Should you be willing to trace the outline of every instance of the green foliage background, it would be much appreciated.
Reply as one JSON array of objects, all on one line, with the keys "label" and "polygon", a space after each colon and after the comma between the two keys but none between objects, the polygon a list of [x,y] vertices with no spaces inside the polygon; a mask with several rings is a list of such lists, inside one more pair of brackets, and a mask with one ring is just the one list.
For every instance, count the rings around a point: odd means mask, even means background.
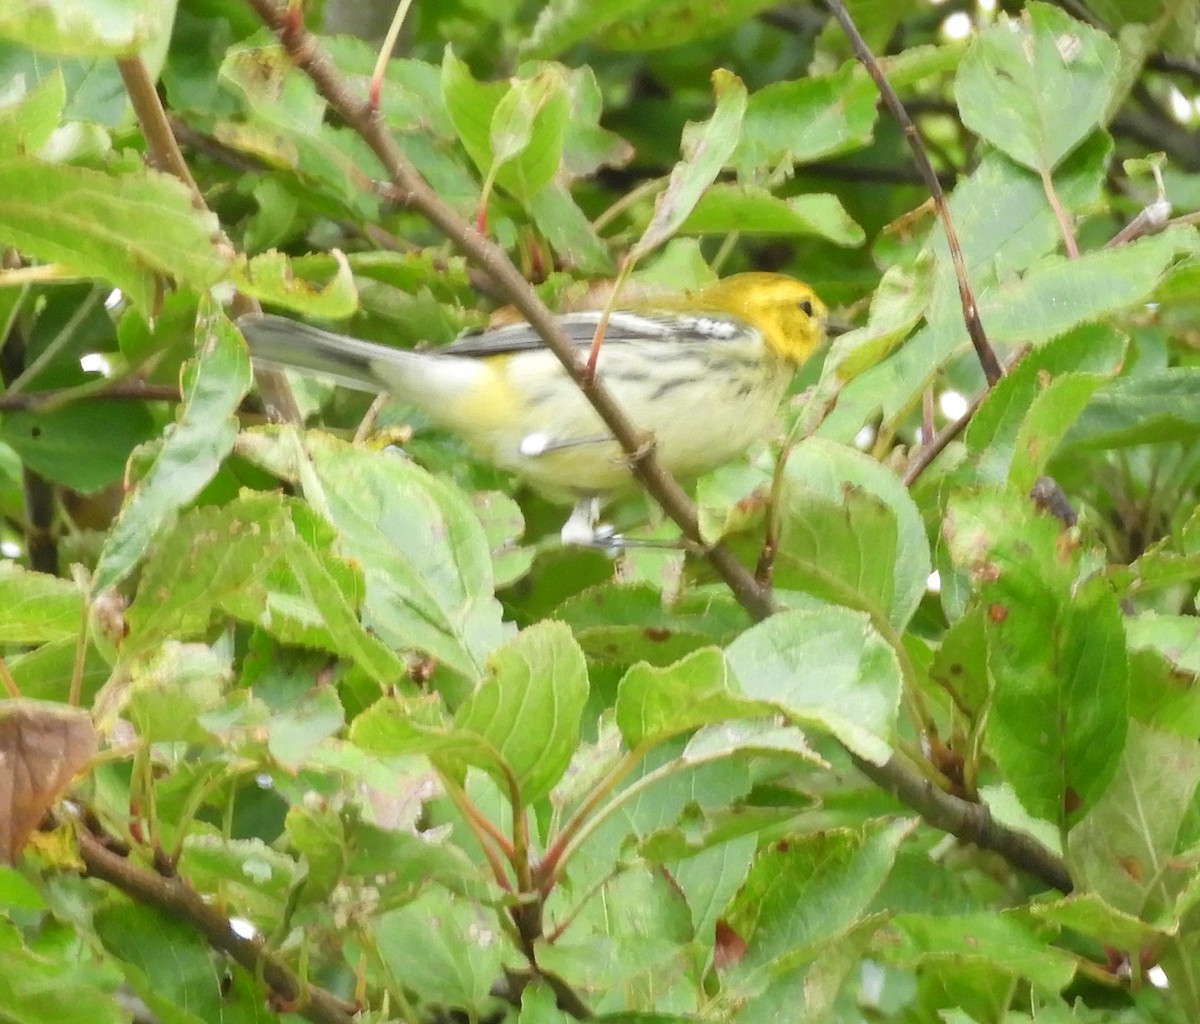
[{"label": "green foliage background", "polygon": [[[777,270],[809,280],[848,328],[803,369],[781,417],[780,440],[696,484],[700,529],[754,567],[771,516],[775,614],[757,622],[699,556],[639,547],[616,557],[557,546],[562,514],[486,466],[412,410],[293,380],[309,432],[265,421],[243,344],[225,309],[234,295],[401,347],[448,340],[509,298],[396,191],[359,125],[339,114],[241,0],[15,0],[0,10],[0,378],[1,637],[10,698],[0,704],[8,866],[0,866],[0,1020],[22,1022],[349,1020],[494,1020],[967,1022],[1200,1020],[1200,644],[1195,599],[1200,572],[1199,145],[1176,108],[1200,89],[1195,0],[969,5],[857,0],[847,6],[918,125],[949,200],[982,323],[1009,372],[988,389],[967,336],[950,255],[900,131],[824,6],[763,3],[416,0],[380,87],[380,121],[442,201],[501,244],[550,305],[576,303],[634,253],[633,286],[687,288],[744,268]],[[102,750],[31,840],[13,835],[27,774],[49,803],[60,787],[23,730],[31,719],[96,723]],[[151,165],[124,87],[135,65],[148,67],[201,196]],[[301,11],[351,98],[365,100],[379,46],[323,27],[357,15],[319,2]],[[924,468],[921,424],[947,429],[939,397],[968,400],[964,429]],[[678,532],[639,499],[609,510],[628,535],[671,540]],[[970,15],[976,31],[956,42],[941,31],[949,13]]]}]

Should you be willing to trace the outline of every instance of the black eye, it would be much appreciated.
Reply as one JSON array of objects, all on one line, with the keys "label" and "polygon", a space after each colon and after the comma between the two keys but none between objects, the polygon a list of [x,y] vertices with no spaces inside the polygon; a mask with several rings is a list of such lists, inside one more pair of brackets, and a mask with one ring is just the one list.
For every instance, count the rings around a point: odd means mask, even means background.
[{"label": "black eye", "polygon": [[811,301],[805,298],[798,303],[798,309],[808,316],[812,316],[813,312],[813,307]]}]

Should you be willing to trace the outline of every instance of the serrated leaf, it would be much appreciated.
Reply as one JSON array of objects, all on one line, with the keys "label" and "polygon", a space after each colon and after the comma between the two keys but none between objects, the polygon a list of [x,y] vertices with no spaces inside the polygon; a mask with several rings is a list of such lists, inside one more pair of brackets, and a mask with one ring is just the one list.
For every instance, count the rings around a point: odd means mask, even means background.
[{"label": "serrated leaf", "polygon": [[[464,495],[403,458],[350,445],[313,431],[303,440],[307,458],[296,467],[308,501],[335,527],[340,537],[340,552],[361,564],[366,586],[363,623],[394,650],[421,649],[471,679],[481,674],[485,655],[504,637],[499,606],[494,598],[491,563],[487,540]],[[289,442],[281,439],[285,453]]]},{"label": "serrated leaf", "polygon": [[877,91],[870,79],[855,62],[849,62],[832,74],[804,78],[769,85],[755,92],[748,100],[740,141],[732,161],[742,181],[760,181],[767,171],[781,165],[788,167],[813,161],[864,145],[870,138],[876,115]]},{"label": "serrated leaf", "polygon": [[892,731],[902,685],[900,669],[894,652],[872,626],[868,614],[832,606],[811,611],[783,611],[742,633],[726,650],[727,661],[746,696],[772,705],[797,726],[813,726],[830,733],[860,757],[881,764],[890,756]]},{"label": "serrated leaf", "polygon": [[660,588],[650,584],[604,583],[579,593],[557,608],[555,616],[571,626],[579,643],[590,659],[625,664],[642,661],[655,665],[668,665],[704,646],[729,642],[748,622],[745,612],[730,599],[706,595],[692,599],[686,596],[670,607],[664,605]]},{"label": "serrated leaf", "polygon": [[220,311],[206,304],[197,321],[197,334],[201,344],[196,359],[189,365],[184,378],[184,399],[174,428],[154,457],[151,466],[128,497],[108,538],[93,577],[93,594],[116,585],[134,569],[158,534],[172,521],[179,510],[192,501],[213,476],[232,447],[237,430],[236,411],[251,382],[249,357],[239,333]]},{"label": "serrated leaf", "polygon": [[40,260],[62,264],[80,276],[99,278],[122,290],[134,304],[152,311],[160,275],[201,292],[218,279],[230,261],[215,244],[219,228],[215,215],[197,210],[186,187],[173,177],[149,170],[112,175],[83,167],[45,163],[24,156],[0,160],[0,231],[10,245]]},{"label": "serrated leaf", "polygon": [[1172,367],[1166,369],[1118,379],[1095,395],[1065,439],[1066,444],[1092,448],[1110,448],[1141,444],[1160,444],[1174,441],[1193,442],[1200,433],[1200,367]]},{"label": "serrated leaf", "polygon": [[1125,353],[1125,337],[1106,325],[1088,325],[1075,330],[1027,356],[990,390],[965,431],[964,444],[976,457],[981,482],[1008,483],[1016,492],[1028,492],[1060,442],[1093,394],[1120,369]]},{"label": "serrated leaf", "polygon": [[1120,758],[1128,716],[1129,669],[1120,611],[1113,588],[1098,576],[1076,584],[1079,556],[1052,516],[1036,513],[1031,502],[1019,496],[982,492],[952,500],[944,528],[954,563],[969,570],[977,582],[978,604],[986,614],[989,671],[994,683],[987,733],[988,749],[1028,812],[1065,828],[1092,806],[1106,787]]},{"label": "serrated leaf", "polygon": [[563,775],[579,741],[580,718],[588,695],[587,667],[582,653],[565,624],[545,620],[526,629],[489,656],[487,674],[455,715],[455,728],[484,738],[498,753],[519,790],[520,799],[527,805],[546,796]]},{"label": "serrated leaf", "polygon": [[126,614],[132,632],[122,651],[126,655],[151,648],[165,637],[203,637],[212,616],[219,611],[258,626],[284,642],[322,648],[352,659],[371,677],[386,686],[404,673],[400,659],[363,628],[356,614],[365,594],[361,572],[333,555],[334,531],[299,501],[271,494],[247,494],[224,506],[200,508],[182,517],[174,530],[159,541],[145,567],[138,593]]},{"label": "serrated leaf", "polygon": [[373,918],[370,925],[372,946],[392,977],[403,978],[426,998],[434,1002],[462,1007],[475,1017],[485,1016],[495,1004],[490,990],[496,979],[503,975],[505,950],[493,911],[438,889],[431,889],[407,906],[393,910]]},{"label": "serrated leaf", "polygon": [[894,919],[890,926],[899,941],[887,946],[890,961],[916,968],[925,965],[975,961],[1009,975],[1026,979],[1038,989],[1048,993],[1058,992],[1070,982],[1075,973],[1075,959],[1070,953],[1057,949],[1043,940],[1014,914],[979,913],[964,915],[904,914]]},{"label": "serrated leaf", "polygon": [[660,742],[672,736],[710,724],[731,719],[764,717],[773,710],[771,706],[743,698],[731,683],[722,653],[717,648],[702,648],[672,665],[659,669],[645,663],[636,664],[623,677],[618,689],[615,713],[617,725],[627,746],[631,749]]},{"label": "serrated leaf", "polygon": [[330,252],[336,267],[334,277],[322,286],[316,286],[297,276],[294,263],[284,254],[274,250],[248,258],[241,256],[230,270],[229,279],[239,291],[266,303],[283,307],[307,316],[336,320],[351,316],[358,310],[358,297],[349,262],[341,252],[335,249]]},{"label": "serrated leaf", "polygon": [[[818,594],[849,606],[870,608],[900,628],[909,620],[924,594],[932,563],[921,515],[901,482],[890,470],[856,450],[819,438],[808,438],[792,450],[785,465],[784,487],[780,510],[780,575],[776,582],[782,588],[810,581]],[[806,523],[806,508],[811,510],[813,519]]]},{"label": "serrated leaf", "polygon": [[825,944],[858,925],[890,872],[900,843],[914,828],[912,820],[870,825],[861,830],[839,829],[791,837],[761,850],[744,884],[725,915],[728,927],[746,943],[745,955],[729,970],[731,984],[745,994],[761,989],[771,978],[794,970],[817,957]]},{"label": "serrated leaf", "polygon": [[1029,909],[1036,918],[1071,930],[1115,949],[1138,950],[1159,944],[1166,937],[1161,929],[1109,905],[1096,892],[1082,892],[1057,900],[1033,904]]},{"label": "serrated leaf", "polygon": [[1068,863],[1081,891],[1093,891],[1114,909],[1147,920],[1168,923],[1174,895],[1186,884],[1186,875],[1171,863],[1180,829],[1191,805],[1200,779],[1200,753],[1193,739],[1153,730],[1130,722],[1127,742],[1112,784],[1068,836]]},{"label": "serrated leaf", "polygon": [[678,231],[703,194],[724,167],[738,142],[743,118],[747,105],[747,93],[742,81],[729,71],[718,69],[712,75],[716,108],[707,123],[685,125],[681,142],[682,158],[672,170],[667,186],[657,197],[650,222],[637,242],[633,245],[627,258],[631,263],[657,248]]},{"label": "serrated leaf", "polygon": [[829,194],[809,194],[782,199],[757,186],[715,183],[705,191],[678,230],[682,234],[724,234],[729,233],[783,235],[815,235],[841,246],[858,246],[865,240],[863,230],[849,215],[837,197]]},{"label": "serrated leaf", "polygon": [[992,27],[977,36],[960,65],[954,89],[964,125],[986,138],[1018,163],[1048,174],[1103,120],[1117,76],[1118,52],[1116,44],[1104,33],[1074,19],[1059,9],[1043,3],[1029,3],[1021,19]]},{"label": "serrated leaf", "polygon": [[70,581],[25,569],[13,560],[0,561],[0,607],[4,607],[4,615],[0,617],[0,642],[8,644],[34,644],[77,638],[83,625],[83,595],[77,585]]}]

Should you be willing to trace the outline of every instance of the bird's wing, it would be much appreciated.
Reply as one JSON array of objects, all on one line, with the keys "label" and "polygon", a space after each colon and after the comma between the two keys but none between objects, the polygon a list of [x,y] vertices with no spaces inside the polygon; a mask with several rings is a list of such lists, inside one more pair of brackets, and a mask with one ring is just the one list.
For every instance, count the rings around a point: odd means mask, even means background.
[{"label": "bird's wing", "polygon": [[[604,335],[605,344],[619,344],[632,341],[706,342],[731,337],[746,327],[736,318],[720,313],[691,314],[617,311],[610,316]],[[434,350],[438,353],[457,356],[478,357],[506,354],[543,348],[545,343],[527,322],[466,333],[450,345]],[[559,322],[570,341],[579,347],[591,345],[601,316],[599,310],[566,314],[559,317]]]}]

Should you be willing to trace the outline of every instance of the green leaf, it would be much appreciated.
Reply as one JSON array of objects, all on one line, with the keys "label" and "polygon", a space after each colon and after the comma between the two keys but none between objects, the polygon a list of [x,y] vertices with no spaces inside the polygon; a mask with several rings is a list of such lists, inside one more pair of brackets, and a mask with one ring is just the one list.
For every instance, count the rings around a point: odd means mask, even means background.
[{"label": "green leaf", "polygon": [[1037,919],[1071,930],[1112,948],[1123,950],[1138,950],[1160,944],[1166,936],[1161,930],[1148,923],[1108,905],[1100,895],[1094,892],[1083,892],[1061,899],[1032,905],[1030,909]]},{"label": "green leaf", "polygon": [[924,313],[930,301],[931,276],[929,272],[930,260],[920,260],[915,270],[899,264],[888,267],[873,295],[866,325],[843,334],[834,339],[822,368],[822,382],[833,380],[843,383],[850,381],[885,358],[909,333]]},{"label": "green leaf", "polygon": [[748,101],[741,137],[733,162],[741,181],[760,181],[776,166],[788,167],[814,161],[859,147],[869,141],[876,116],[877,89],[856,62],[849,62],[832,74],[807,77],[766,86],[753,94]]},{"label": "green leaf", "polygon": [[48,1019],[63,1024],[125,1024],[130,1020],[128,1011],[115,996],[119,979],[110,971],[99,972],[90,962],[85,964],[65,951],[50,949],[47,954],[27,948],[16,926],[6,919],[0,923],[0,954],[6,968],[0,974],[0,1003],[3,1007],[7,1024],[44,1024]]},{"label": "green leaf", "polygon": [[97,701],[97,717],[112,723],[118,716],[127,718],[134,726],[143,742],[205,742],[208,736],[197,720],[200,715],[218,704],[233,675],[229,663],[204,644],[183,644],[168,640],[147,659],[139,659],[127,664],[128,677],[118,676],[100,694]]},{"label": "green leaf", "polygon": [[737,143],[747,104],[746,88],[737,76],[723,69],[717,69],[712,76],[715,98],[715,108],[712,116],[706,123],[685,125],[681,144],[682,158],[673,168],[666,188],[656,197],[653,215],[642,235],[631,248],[627,260],[632,263],[657,248],[678,231],[706,190],[725,166]]},{"label": "green leaf", "polygon": [[13,910],[27,910],[42,913],[47,907],[39,890],[17,870],[6,865],[0,865],[0,906]]},{"label": "green leaf", "polygon": [[158,1017],[175,1024],[194,1024],[224,1013],[221,979],[203,937],[179,917],[146,905],[126,902],[103,908],[96,916],[96,931],[108,952],[122,963],[129,986]]},{"label": "green leaf", "polygon": [[1090,325],[1078,328],[1025,357],[987,395],[968,426],[963,439],[969,451],[976,456],[980,481],[1010,484],[1013,490],[1027,493],[1093,394],[1120,370],[1125,353],[1125,337],[1106,325]]},{"label": "green leaf", "polygon": [[1193,442],[1200,433],[1200,367],[1173,367],[1168,369],[1121,378],[1099,392],[1084,410],[1078,422],[1066,437],[1066,444],[1098,448],[1110,448],[1141,444],[1158,444],[1176,441]]},{"label": "green leaf", "polygon": [[79,0],[61,0],[51,3],[40,0],[11,0],[0,13],[0,38],[12,40],[31,49],[67,56],[131,56],[164,34],[169,35],[175,11],[175,3],[158,3],[153,0],[111,0],[99,6]]},{"label": "green leaf", "polygon": [[283,307],[307,316],[336,320],[351,316],[358,310],[358,298],[350,265],[345,256],[337,249],[332,252],[336,267],[335,276],[324,286],[316,287],[296,274],[295,264],[285,254],[272,250],[247,259],[241,256],[231,269],[230,282],[241,292],[266,303]]},{"label": "green leaf", "polygon": [[197,210],[186,187],[172,176],[148,170],[111,175],[83,167],[44,163],[27,157],[11,157],[0,161],[0,231],[10,245],[41,261],[59,263],[80,276],[102,279],[123,291],[139,308],[153,310],[160,274],[194,290],[204,290],[221,276],[230,260],[214,243],[219,230],[215,215]]},{"label": "green leaf", "polygon": [[736,232],[748,235],[815,235],[841,246],[860,246],[864,239],[863,230],[850,216],[836,196],[829,194],[809,194],[782,199],[757,186],[715,183],[705,191],[678,230],[682,234],[724,234]]},{"label": "green leaf", "polygon": [[912,832],[914,821],[900,821],[883,824],[871,823],[861,830],[837,829],[790,837],[761,850],[742,887],[725,914],[726,925],[745,943],[745,955],[728,971],[734,991],[747,994],[763,988],[772,978],[791,972],[819,957],[826,945],[863,921],[872,902],[890,873],[900,843]]},{"label": "green leaf", "polygon": [[371,920],[372,948],[386,967],[388,977],[402,979],[429,1002],[458,1007],[477,1019],[489,1016],[497,1004],[489,989],[502,975],[507,955],[493,911],[433,888],[407,906],[384,913]]},{"label": "green leaf", "polygon": [[184,376],[184,399],[176,425],[156,454],[146,474],[129,495],[102,551],[93,579],[93,594],[114,586],[130,574],[156,538],[184,506],[191,502],[211,479],[232,447],[237,430],[235,413],[251,382],[250,363],[240,334],[220,311],[205,305],[196,324],[201,347]]},{"label": "green leaf", "polygon": [[932,565],[922,517],[900,480],[887,468],[856,450],[818,438],[808,438],[788,453],[779,512],[779,550],[776,586],[810,590],[838,603],[869,609],[900,628],[911,618],[925,591]]},{"label": "green leaf", "polygon": [[890,927],[897,940],[886,943],[889,961],[916,969],[931,969],[939,963],[948,965],[976,962],[1014,977],[1026,979],[1036,988],[1048,993],[1059,992],[1075,975],[1075,959],[1071,953],[1055,948],[1043,940],[1016,915],[991,912],[963,915],[904,914],[894,919]]},{"label": "green leaf", "polygon": [[552,181],[528,199],[528,209],[535,222],[556,252],[567,262],[581,272],[593,274],[611,274],[613,263],[606,246],[572,196],[569,189],[559,181]]},{"label": "green leaf", "polygon": [[151,648],[167,636],[202,637],[217,610],[258,626],[284,642],[322,648],[352,659],[377,682],[388,686],[404,673],[401,660],[361,626],[357,613],[364,598],[362,572],[332,554],[335,533],[301,502],[272,494],[248,494],[220,507],[204,507],[183,516],[174,530],[156,545],[144,569],[139,590],[127,614],[131,635],[123,647],[124,656]]},{"label": "green leaf", "polygon": [[930,679],[949,694],[956,709],[962,713],[973,723],[977,723],[986,711],[992,692],[992,679],[987,668],[987,638],[984,609],[975,607],[952,623],[944,635],[929,670]]},{"label": "green leaf", "polygon": [[722,652],[714,648],[702,648],[672,665],[659,669],[643,662],[633,666],[625,675],[619,685],[615,712],[617,725],[627,746],[632,749],[660,742],[678,734],[730,719],[766,717],[773,710],[771,706],[743,698],[731,684]]},{"label": "green leaf", "polygon": [[1091,131],[1102,124],[1117,76],[1118,52],[1116,44],[1104,33],[1072,18],[1059,9],[1043,3],[1029,3],[1020,21],[998,25],[977,35],[960,65],[954,89],[964,124],[1023,165],[1048,175]]},{"label": "green leaf", "polygon": [[14,81],[18,91],[17,95],[8,94],[0,103],[0,159],[23,154],[37,154],[49,140],[61,117],[65,99],[65,86],[61,72],[55,69],[26,91],[25,83],[19,80]]},{"label": "green leaf", "polygon": [[629,1005],[626,999],[614,995],[621,991],[663,992],[674,989],[674,981],[686,965],[692,932],[690,914],[680,891],[664,873],[638,864],[608,879],[595,898],[585,902],[567,930],[554,942],[539,941],[535,948],[539,964],[562,977],[572,977],[587,1002],[602,1013]]},{"label": "green leaf", "polygon": [[[1126,619],[1126,630],[1131,666],[1130,713],[1137,721],[1152,727],[1200,740],[1200,629],[1194,616],[1161,615],[1148,612]],[[1198,574],[1193,565],[1191,576]]]},{"label": "green leaf", "polygon": [[455,728],[481,737],[496,750],[519,788],[520,800],[527,805],[545,797],[562,776],[579,742],[580,717],[588,694],[587,669],[583,654],[566,625],[546,620],[529,627],[489,656],[487,674],[455,716]]},{"label": "green leaf", "polygon": [[680,46],[694,39],[704,39],[734,30],[738,26],[749,22],[763,10],[771,6],[770,0],[732,0],[717,7],[703,0],[662,0],[654,5],[642,5],[642,9],[629,13],[620,21],[610,25],[598,36],[597,43],[606,49],[640,51]]},{"label": "green leaf", "polygon": [[1027,811],[1064,829],[1095,803],[1110,782],[1123,746],[1128,713],[1129,669],[1120,609],[1111,586],[1099,576],[1076,583],[1079,557],[1053,517],[1035,512],[1031,502],[1015,495],[983,492],[952,500],[944,528],[954,562],[972,573],[978,588],[978,605],[985,610],[990,670],[994,692],[987,732],[988,748]]},{"label": "green leaf", "polygon": [[78,638],[83,627],[83,595],[77,585],[70,581],[25,569],[15,562],[7,559],[0,562],[0,607],[4,607],[4,615],[0,617],[0,642],[8,644],[34,644]]},{"label": "green leaf", "polygon": [[[504,637],[499,607],[494,598],[491,563],[487,540],[463,494],[403,458],[350,445],[313,431],[303,441],[306,458],[294,465],[308,501],[337,529],[341,554],[359,562],[366,584],[362,621],[386,644],[396,650],[420,649],[472,680],[481,674],[485,655]],[[263,433],[259,439],[276,445],[281,456],[294,457],[298,450],[286,437]]]},{"label": "green leaf", "polygon": [[640,660],[655,665],[668,665],[702,647],[730,642],[748,622],[745,612],[730,599],[715,595],[686,595],[670,606],[665,606],[660,588],[648,583],[633,584],[604,583],[577,594],[555,610],[555,616],[570,625],[580,645],[591,660],[627,665]]},{"label": "green leaf", "polygon": [[[0,439],[12,447],[27,465],[47,479],[84,494],[92,494],[122,479],[128,459],[137,446],[151,439],[157,432],[159,425],[146,404],[133,402],[84,400],[46,411],[34,409],[4,413],[0,423]],[[105,424],[104,431],[96,431],[97,421]]]},{"label": "green leaf", "polygon": [[488,180],[494,178],[502,167],[525,153],[529,158],[520,166],[520,190],[507,186],[515,194],[526,199],[547,185],[560,168],[563,142],[569,111],[565,88],[564,68],[553,64],[545,64],[530,77],[517,79],[499,101],[492,114],[489,136],[492,164],[487,170]]},{"label": "green leaf", "polygon": [[569,107],[564,88],[564,71],[557,65],[542,65],[529,77],[515,78],[508,83],[476,81],[465,64],[447,47],[442,64],[442,90],[446,108],[465,150],[481,173],[526,205],[547,184],[559,169]]},{"label": "green leaf", "polygon": [[875,763],[883,763],[891,755],[891,737],[902,684],[896,654],[874,628],[867,614],[833,606],[809,611],[782,611],[743,633],[726,651],[727,660],[746,696],[770,704],[800,727],[811,725],[830,733],[856,754]]},{"label": "green leaf", "polygon": [[1093,891],[1114,909],[1145,920],[1169,923],[1174,897],[1186,883],[1187,872],[1172,863],[1180,830],[1193,802],[1200,779],[1200,753],[1193,739],[1152,730],[1131,722],[1124,753],[1111,785],[1081,822],[1069,833],[1068,864],[1081,891]]}]

